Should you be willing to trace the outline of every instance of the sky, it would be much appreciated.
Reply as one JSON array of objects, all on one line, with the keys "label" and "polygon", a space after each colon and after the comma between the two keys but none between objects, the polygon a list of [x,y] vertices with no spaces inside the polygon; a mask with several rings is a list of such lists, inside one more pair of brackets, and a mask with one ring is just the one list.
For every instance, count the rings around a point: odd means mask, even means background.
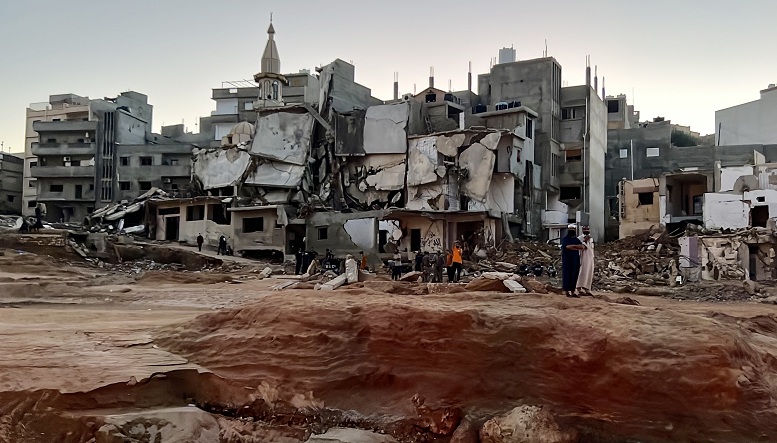
[{"label": "sky", "polygon": [[250,79],[259,69],[271,11],[284,74],[317,67],[339,58],[355,64],[356,81],[372,89],[373,96],[385,100],[393,97],[393,72],[399,72],[400,94],[427,86],[430,66],[434,66],[436,87],[466,89],[468,62],[472,62],[473,76],[487,72],[500,47],[515,47],[519,61],[541,57],[547,40],[548,54],[560,61],[564,85],[584,84],[587,54],[606,82],[607,95],[626,94],[645,120],[661,116],[705,134],[714,132],[714,111],[758,99],[760,90],[777,81],[777,50],[771,47],[777,39],[777,2],[772,0],[654,0],[646,3],[617,0],[483,0],[479,1],[333,0],[328,2],[299,0],[143,0],[121,1],[95,0],[0,0],[0,138],[6,151],[19,152],[24,150],[25,108],[31,103],[44,102],[53,94],[72,93],[93,98],[113,97],[129,89],[146,94],[154,107],[153,128],[184,122],[189,131],[196,132],[198,119],[215,109],[210,89],[221,87],[223,81]]}]

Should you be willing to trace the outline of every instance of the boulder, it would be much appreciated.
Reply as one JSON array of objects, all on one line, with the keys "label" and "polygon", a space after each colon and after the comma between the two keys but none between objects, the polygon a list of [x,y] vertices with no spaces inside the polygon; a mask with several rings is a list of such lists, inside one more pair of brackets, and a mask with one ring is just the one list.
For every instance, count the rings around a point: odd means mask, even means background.
[{"label": "boulder", "polygon": [[478,291],[497,292],[509,292],[509,291],[503,282],[503,280],[481,277],[475,279],[468,283],[465,287],[466,290],[472,292]]},{"label": "boulder", "polygon": [[578,441],[576,433],[562,430],[551,413],[547,410],[536,406],[524,405],[516,408],[504,415],[492,418],[486,421],[480,431],[480,443],[570,443]]},{"label": "boulder", "polygon": [[460,423],[452,435],[449,443],[478,443],[478,434],[477,429],[473,423],[468,419],[464,418]]},{"label": "boulder", "polygon": [[400,281],[411,282],[418,282],[419,278],[423,276],[422,272],[416,271],[412,271],[408,273],[401,276]]},{"label": "boulder", "polygon": [[322,284],[320,288],[322,290],[333,290],[345,284],[347,280],[346,274],[342,274],[326,283]]},{"label": "boulder", "polygon": [[530,292],[533,293],[546,294],[549,292],[546,288],[546,284],[537,280],[529,278],[525,278],[521,280],[521,284]]}]

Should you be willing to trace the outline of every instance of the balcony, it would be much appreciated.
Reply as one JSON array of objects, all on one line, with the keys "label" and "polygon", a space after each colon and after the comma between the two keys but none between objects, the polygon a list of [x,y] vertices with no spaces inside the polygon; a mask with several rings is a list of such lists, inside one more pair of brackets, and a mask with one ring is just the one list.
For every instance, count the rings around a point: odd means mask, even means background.
[{"label": "balcony", "polygon": [[36,178],[66,178],[89,177],[94,177],[95,173],[95,169],[94,166],[35,166],[30,169],[31,177]]},{"label": "balcony", "polygon": [[96,131],[98,127],[98,121],[91,121],[73,120],[71,121],[53,121],[49,122],[43,121],[39,121],[33,122],[33,130],[39,133],[44,132],[79,132]]},{"label": "balcony", "polygon": [[122,180],[131,178],[143,181],[151,181],[159,179],[161,177],[180,177],[189,178],[191,174],[191,169],[189,165],[155,165],[153,166],[143,166],[139,167],[127,166],[119,166],[119,176]]},{"label": "balcony", "polygon": [[95,143],[41,143],[33,142],[31,148],[32,154],[36,156],[50,156],[91,155],[95,155]]}]

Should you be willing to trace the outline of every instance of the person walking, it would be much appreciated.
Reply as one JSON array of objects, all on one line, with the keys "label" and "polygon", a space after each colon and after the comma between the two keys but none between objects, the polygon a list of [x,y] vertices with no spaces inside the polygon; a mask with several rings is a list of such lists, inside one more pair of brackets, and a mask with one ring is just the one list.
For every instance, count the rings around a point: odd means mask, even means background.
[{"label": "person walking", "polygon": [[580,252],[580,269],[577,281],[577,292],[588,296],[592,296],[591,292],[593,279],[595,262],[594,245],[594,241],[590,235],[590,227],[585,225],[582,229],[582,235],[578,238],[584,248]]},{"label": "person walking", "polygon": [[562,287],[568,297],[580,297],[575,293],[580,265],[580,252],[584,247],[576,235],[576,224],[569,224],[567,230],[567,235],[561,240],[562,254]]},{"label": "person walking", "polygon": [[452,262],[454,278],[454,282],[459,282],[461,277],[463,261],[463,251],[461,247],[461,243],[459,241],[455,241],[452,251]]},{"label": "person walking", "polygon": [[202,246],[204,242],[204,239],[200,232],[199,234],[198,232],[198,236],[196,240],[198,247],[198,251],[201,252],[202,250]]},{"label": "person walking", "polygon": [[423,268],[423,258],[424,258],[422,253],[420,250],[415,253],[414,266],[415,264],[414,269],[416,272],[422,272]]},{"label": "person walking", "polygon": [[222,235],[219,239],[219,243],[218,248],[217,255],[226,255],[227,240],[225,236]]}]

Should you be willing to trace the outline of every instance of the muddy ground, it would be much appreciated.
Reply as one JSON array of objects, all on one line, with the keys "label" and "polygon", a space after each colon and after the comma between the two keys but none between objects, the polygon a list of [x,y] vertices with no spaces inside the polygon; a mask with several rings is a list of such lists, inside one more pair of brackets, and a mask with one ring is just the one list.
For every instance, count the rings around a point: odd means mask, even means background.
[{"label": "muddy ground", "polygon": [[[328,292],[300,289],[271,291],[278,279],[257,280],[255,266],[231,266],[229,272],[170,270],[139,272],[85,264],[65,255],[52,256],[17,248],[0,251],[0,442],[236,442],[371,441],[430,442],[473,441],[486,420],[521,406],[538,406],[549,412],[570,441],[652,442],[685,441],[777,441],[777,306],[748,302],[708,303],[629,294],[640,306],[619,304],[592,298],[569,299],[553,294],[508,294],[484,292],[429,293],[425,285],[374,280]],[[452,435],[462,422],[476,431]],[[358,434],[357,429],[379,432]]]}]

